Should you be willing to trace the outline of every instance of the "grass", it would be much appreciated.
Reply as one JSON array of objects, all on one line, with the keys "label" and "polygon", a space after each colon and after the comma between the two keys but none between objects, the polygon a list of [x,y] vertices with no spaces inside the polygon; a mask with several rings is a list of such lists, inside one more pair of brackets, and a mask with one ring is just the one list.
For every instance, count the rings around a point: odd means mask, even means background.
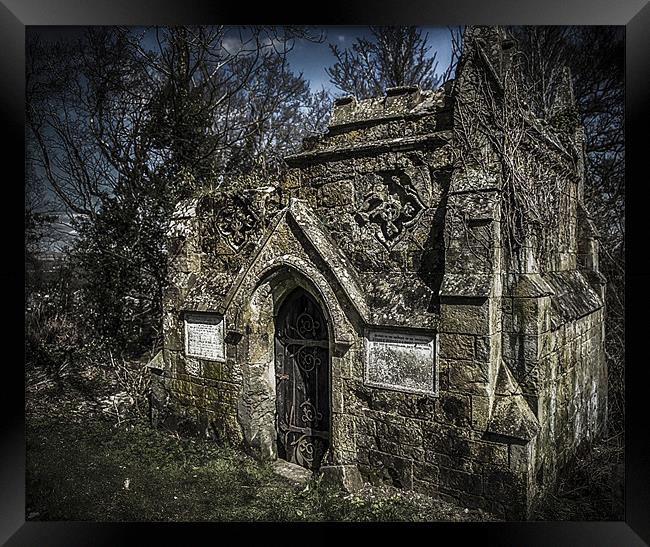
[{"label": "grass", "polygon": [[[474,521],[496,520],[492,515],[414,493],[387,487],[368,486],[354,494],[342,492],[313,479],[306,485],[297,486],[275,473],[271,465],[256,461],[238,448],[220,445],[208,440],[181,437],[170,432],[153,429],[144,417],[128,414],[117,421],[115,415],[103,412],[97,404],[101,397],[115,392],[115,386],[102,385],[93,374],[86,377],[76,377],[73,382],[52,382],[43,377],[28,380],[27,407],[26,515],[28,520],[49,521]],[[543,506],[533,518],[537,520],[619,520],[623,518],[622,474],[622,445],[620,439],[598,445],[575,461],[562,474],[556,491],[549,494]]]},{"label": "grass", "polygon": [[199,440],[179,439],[152,429],[140,421],[119,427],[102,420],[90,419],[82,423],[68,423],[46,419],[41,419],[30,425],[28,433],[28,503],[31,511],[39,514],[39,520],[144,521],[245,520],[285,520],[293,518],[288,508],[296,502],[299,494],[279,480],[268,466],[260,465],[235,450]]},{"label": "grass", "polygon": [[66,391],[58,388],[42,388],[38,396],[28,394],[27,435],[27,519],[42,521],[63,520],[86,521],[377,521],[492,520],[489,515],[417,494],[384,487],[369,487],[355,494],[345,493],[312,479],[306,486],[298,486],[276,474],[270,464],[260,463],[235,447],[221,446],[208,440],[187,438],[152,428],[144,418],[131,418],[118,424],[108,416],[103,415],[78,394],[87,390]]},{"label": "grass", "polygon": [[548,493],[534,516],[535,520],[556,521],[591,521],[624,520],[624,442],[621,434],[599,442],[573,459],[560,474],[556,489]]},{"label": "grass", "polygon": [[185,439],[152,429],[144,420],[118,427],[102,419],[89,419],[82,422],[69,422],[39,417],[29,424],[27,435],[27,469],[28,515],[37,520],[138,521],[397,521],[436,520],[446,517],[450,520],[483,520],[479,514],[410,493],[376,489],[353,496],[320,484],[317,478],[304,486],[296,486],[275,474],[270,465],[257,462],[239,450],[198,439]]}]

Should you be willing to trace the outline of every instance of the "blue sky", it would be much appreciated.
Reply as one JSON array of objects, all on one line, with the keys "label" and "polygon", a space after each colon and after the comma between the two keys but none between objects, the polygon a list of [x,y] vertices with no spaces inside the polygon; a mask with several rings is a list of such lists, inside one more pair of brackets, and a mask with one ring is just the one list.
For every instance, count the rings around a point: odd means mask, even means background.
[{"label": "blue sky", "polygon": [[[342,49],[351,47],[356,38],[363,37],[370,37],[370,32],[368,26],[325,26],[316,28],[324,30],[326,40],[322,43],[313,43],[305,41],[299,41],[289,56],[289,61],[296,72],[302,71],[306,79],[310,80],[310,87],[314,90],[319,90],[322,86],[334,93],[336,91],[330,83],[325,68],[330,66],[336,61],[330,50],[329,43],[336,44]],[[431,48],[429,52],[430,57],[437,51],[438,72],[443,72],[449,63],[451,49],[448,29],[444,27],[421,27],[424,34],[428,34],[427,43]]]},{"label": "blue sky", "polygon": [[[324,38],[323,42],[317,43],[301,40],[296,41],[294,48],[289,55],[289,63],[294,72],[302,72],[305,78],[309,81],[312,91],[318,91],[323,87],[335,96],[341,93],[331,84],[325,69],[334,64],[335,58],[331,52],[329,44],[337,44],[341,49],[350,48],[357,38],[372,36],[368,26],[323,26],[311,28],[315,31],[322,31]],[[443,72],[448,65],[451,50],[449,30],[445,27],[421,27],[427,38],[430,57],[437,51],[438,73]],[[29,27],[28,32],[38,34],[44,41],[55,41],[59,39],[74,39],[79,37],[83,34],[85,27]],[[74,230],[70,227],[65,213],[60,213],[54,228],[57,233],[56,239],[67,240],[66,234],[70,236],[74,235]],[[156,47],[152,37],[151,47]],[[233,34],[239,34],[237,30],[233,29]]]},{"label": "blue sky", "polygon": [[[329,48],[329,43],[336,44],[342,49],[351,47],[356,38],[372,36],[368,26],[319,26],[311,28],[315,31],[322,31],[325,39],[322,43],[315,43],[302,40],[296,41],[294,49],[289,53],[289,61],[295,72],[303,71],[305,78],[309,80],[312,90],[319,90],[322,86],[333,93],[336,93],[324,69],[330,66],[336,61]],[[448,65],[451,50],[448,27],[420,27],[427,36],[427,42],[430,47],[429,56],[437,52],[438,72],[443,72]],[[54,40],[62,38],[73,38],[81,36],[85,27],[61,27],[32,26],[28,31],[38,34],[45,40]],[[152,48],[154,43],[152,39]]]}]

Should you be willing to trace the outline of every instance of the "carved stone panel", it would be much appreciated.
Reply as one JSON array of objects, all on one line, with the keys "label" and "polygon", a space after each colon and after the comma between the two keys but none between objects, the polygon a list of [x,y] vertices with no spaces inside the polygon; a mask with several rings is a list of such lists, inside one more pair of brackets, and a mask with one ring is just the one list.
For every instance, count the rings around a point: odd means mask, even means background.
[{"label": "carved stone panel", "polygon": [[402,391],[429,394],[435,394],[437,390],[435,363],[435,335],[424,335],[420,333],[408,333],[399,331],[383,330],[368,330],[366,337],[366,361],[364,382],[369,385]]},{"label": "carved stone panel", "polygon": [[403,172],[385,172],[367,174],[366,191],[362,197],[362,201],[355,215],[356,220],[362,227],[366,227],[388,250],[392,249],[409,231],[418,221],[425,207],[418,193],[412,184],[408,175]]},{"label": "carved stone panel", "polygon": [[258,226],[259,220],[250,203],[240,195],[223,196],[206,198],[202,206],[202,224],[201,245],[203,252],[210,254],[216,252],[221,241],[225,242],[230,249],[236,253],[240,251],[249,241],[252,235]]},{"label": "carved stone panel", "polygon": [[185,354],[189,357],[196,357],[210,360],[221,361],[225,360],[224,329],[224,319],[221,315],[202,313],[185,313]]}]

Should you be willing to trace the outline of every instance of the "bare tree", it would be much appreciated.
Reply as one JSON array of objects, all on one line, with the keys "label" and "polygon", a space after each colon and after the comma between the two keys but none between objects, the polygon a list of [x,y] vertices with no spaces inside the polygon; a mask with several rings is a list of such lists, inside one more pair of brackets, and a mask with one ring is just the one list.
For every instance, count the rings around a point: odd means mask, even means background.
[{"label": "bare tree", "polygon": [[81,38],[46,44],[33,35],[28,44],[27,91],[28,144],[35,152],[31,159],[34,174],[46,181],[54,196],[69,213],[79,237],[75,253],[84,276],[86,322],[124,346],[145,347],[160,331],[162,289],[166,275],[164,233],[175,202],[198,189],[221,185],[225,174],[256,168],[274,169],[280,164],[282,154],[296,146],[303,134],[288,128],[314,113],[317,106],[306,81],[292,71],[286,59],[296,39],[320,39],[308,29],[296,27],[227,27],[129,28],[88,28]]},{"label": "bare tree", "polygon": [[520,83],[529,99],[531,109],[538,115],[556,124],[565,113],[554,111],[554,104],[564,65],[570,68],[578,116],[584,126],[586,159],[585,204],[599,232],[600,238],[600,268],[607,279],[606,351],[608,358],[609,380],[609,425],[614,433],[622,432],[624,412],[624,238],[625,205],[624,200],[624,36],[620,27],[518,27],[510,29],[518,43],[520,52]]},{"label": "bare tree", "polygon": [[372,39],[360,38],[355,41],[351,48],[342,50],[336,45],[330,43],[330,48],[336,59],[335,64],[326,69],[332,83],[344,93],[353,95],[360,99],[383,95],[386,88],[410,85],[418,85],[423,88],[435,88],[441,83],[440,78],[436,77],[437,61],[437,51],[428,56],[431,47],[427,45],[427,35],[416,27],[384,27],[374,26],[370,27]]}]

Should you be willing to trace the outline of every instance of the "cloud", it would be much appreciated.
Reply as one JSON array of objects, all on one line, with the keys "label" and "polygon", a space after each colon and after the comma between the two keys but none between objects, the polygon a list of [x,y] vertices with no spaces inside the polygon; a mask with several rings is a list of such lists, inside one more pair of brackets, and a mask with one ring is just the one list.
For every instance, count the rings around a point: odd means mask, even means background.
[{"label": "cloud", "polygon": [[225,37],[222,41],[222,45],[229,54],[233,54],[238,52],[242,47],[242,42],[239,38],[231,37]]},{"label": "cloud", "polygon": [[345,42],[346,38],[344,35],[338,35],[337,37],[339,42]]}]

